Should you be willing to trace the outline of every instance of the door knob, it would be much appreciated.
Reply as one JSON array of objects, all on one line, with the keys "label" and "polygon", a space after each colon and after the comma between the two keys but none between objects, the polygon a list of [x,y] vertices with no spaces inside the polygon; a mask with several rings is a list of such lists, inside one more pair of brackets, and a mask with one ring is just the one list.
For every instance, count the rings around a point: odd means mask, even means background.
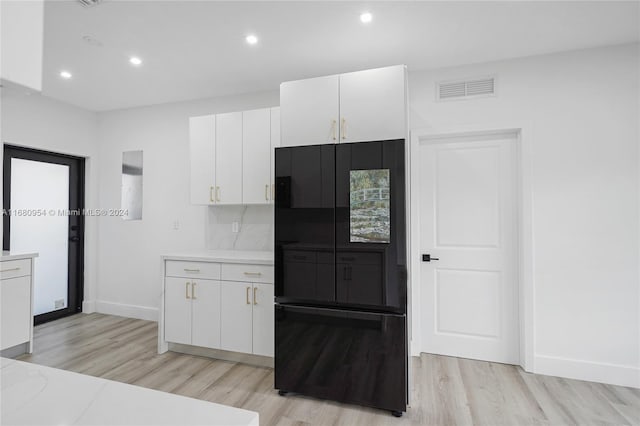
[{"label": "door knob", "polygon": [[433,260],[439,260],[439,258],[431,257],[431,255],[429,254],[423,254],[422,257],[422,261],[425,262],[429,262]]}]

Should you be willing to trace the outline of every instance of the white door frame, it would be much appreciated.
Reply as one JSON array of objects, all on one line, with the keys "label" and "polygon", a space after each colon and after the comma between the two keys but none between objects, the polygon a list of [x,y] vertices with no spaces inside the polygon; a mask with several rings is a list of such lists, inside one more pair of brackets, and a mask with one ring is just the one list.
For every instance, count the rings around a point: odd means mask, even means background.
[{"label": "white door frame", "polygon": [[[532,142],[531,126],[527,123],[500,123],[493,125],[462,126],[437,130],[432,128],[416,129],[411,132],[410,161],[410,188],[418,188],[420,184],[419,178],[420,173],[419,154],[420,144],[436,138],[451,138],[463,136],[498,135],[507,135],[515,137],[516,162],[515,166],[518,182],[516,186],[518,266],[519,340],[520,365],[528,372],[534,372],[534,290],[533,267],[534,263],[532,207],[533,203],[532,178]],[[410,347],[412,356],[419,356],[422,347],[421,340],[421,281],[420,238],[411,238],[410,280],[411,314],[411,338]],[[419,197],[414,194],[410,198],[410,211],[411,235],[420,235],[420,226]]]}]

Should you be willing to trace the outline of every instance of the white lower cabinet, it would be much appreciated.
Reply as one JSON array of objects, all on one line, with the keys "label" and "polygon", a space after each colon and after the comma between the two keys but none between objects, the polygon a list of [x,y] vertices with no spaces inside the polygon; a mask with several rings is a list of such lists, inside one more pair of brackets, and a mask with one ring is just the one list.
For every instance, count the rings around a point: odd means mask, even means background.
[{"label": "white lower cabinet", "polygon": [[32,297],[33,285],[32,280],[33,258],[28,259],[6,260],[0,261],[0,351],[22,344],[27,344],[26,351],[32,353],[33,320],[32,311]]},{"label": "white lower cabinet", "polygon": [[165,277],[165,339],[170,342],[212,348],[220,348],[220,282],[212,280],[194,280],[185,278]]},{"label": "white lower cabinet", "polygon": [[221,349],[232,351],[250,353],[265,356],[274,356],[274,293],[272,284],[241,282],[222,282],[222,298],[224,302],[221,313]]},{"label": "white lower cabinet", "polygon": [[274,288],[272,284],[254,284],[253,291],[253,302],[252,317],[253,331],[252,335],[253,339],[253,353],[257,355],[270,356],[274,356]]},{"label": "white lower cabinet", "polygon": [[252,285],[248,283],[234,282],[222,282],[222,294],[225,301],[221,311],[221,348],[225,350],[248,353],[252,353]]},{"label": "white lower cabinet", "polygon": [[1,280],[0,299],[1,329],[1,344],[0,349],[5,349],[23,343],[30,341],[31,321],[31,276],[24,276],[10,279],[5,279]]},{"label": "white lower cabinet", "polygon": [[[240,264],[225,264],[210,262],[181,262],[174,260],[167,260],[165,264],[164,318],[161,322],[166,342],[272,357],[274,353],[274,306],[273,267],[264,265]],[[222,279],[196,279],[190,276],[169,276],[187,274],[182,271],[208,271],[208,277],[218,277]]]}]

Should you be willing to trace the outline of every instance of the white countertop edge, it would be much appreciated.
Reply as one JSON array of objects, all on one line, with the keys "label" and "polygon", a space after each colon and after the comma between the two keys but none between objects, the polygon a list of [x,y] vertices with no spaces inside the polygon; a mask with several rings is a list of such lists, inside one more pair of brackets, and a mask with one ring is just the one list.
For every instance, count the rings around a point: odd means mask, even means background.
[{"label": "white countertop edge", "polygon": [[19,260],[24,259],[35,258],[39,256],[39,254],[37,253],[13,253],[10,251],[3,251],[0,260],[1,261]]},{"label": "white countertop edge", "polygon": [[266,251],[223,250],[203,250],[201,251],[170,253],[161,255],[161,260],[198,261],[218,262],[229,263],[243,263],[269,265],[274,265],[274,252]]},{"label": "white countertop edge", "polygon": [[11,424],[29,424],[52,425],[62,424],[159,425],[236,425],[259,426],[259,414],[256,412],[128,384],[26,362],[2,359],[2,421]]}]

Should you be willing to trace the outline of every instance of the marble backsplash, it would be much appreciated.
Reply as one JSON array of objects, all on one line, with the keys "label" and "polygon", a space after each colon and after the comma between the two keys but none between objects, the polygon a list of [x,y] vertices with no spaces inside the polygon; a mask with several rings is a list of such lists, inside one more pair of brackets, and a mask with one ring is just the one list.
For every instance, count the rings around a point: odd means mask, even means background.
[{"label": "marble backsplash", "polygon": [[[209,206],[207,214],[206,249],[257,250],[273,251],[274,210],[272,205],[235,205],[233,206]],[[238,232],[233,232],[232,224],[238,222]]]}]

